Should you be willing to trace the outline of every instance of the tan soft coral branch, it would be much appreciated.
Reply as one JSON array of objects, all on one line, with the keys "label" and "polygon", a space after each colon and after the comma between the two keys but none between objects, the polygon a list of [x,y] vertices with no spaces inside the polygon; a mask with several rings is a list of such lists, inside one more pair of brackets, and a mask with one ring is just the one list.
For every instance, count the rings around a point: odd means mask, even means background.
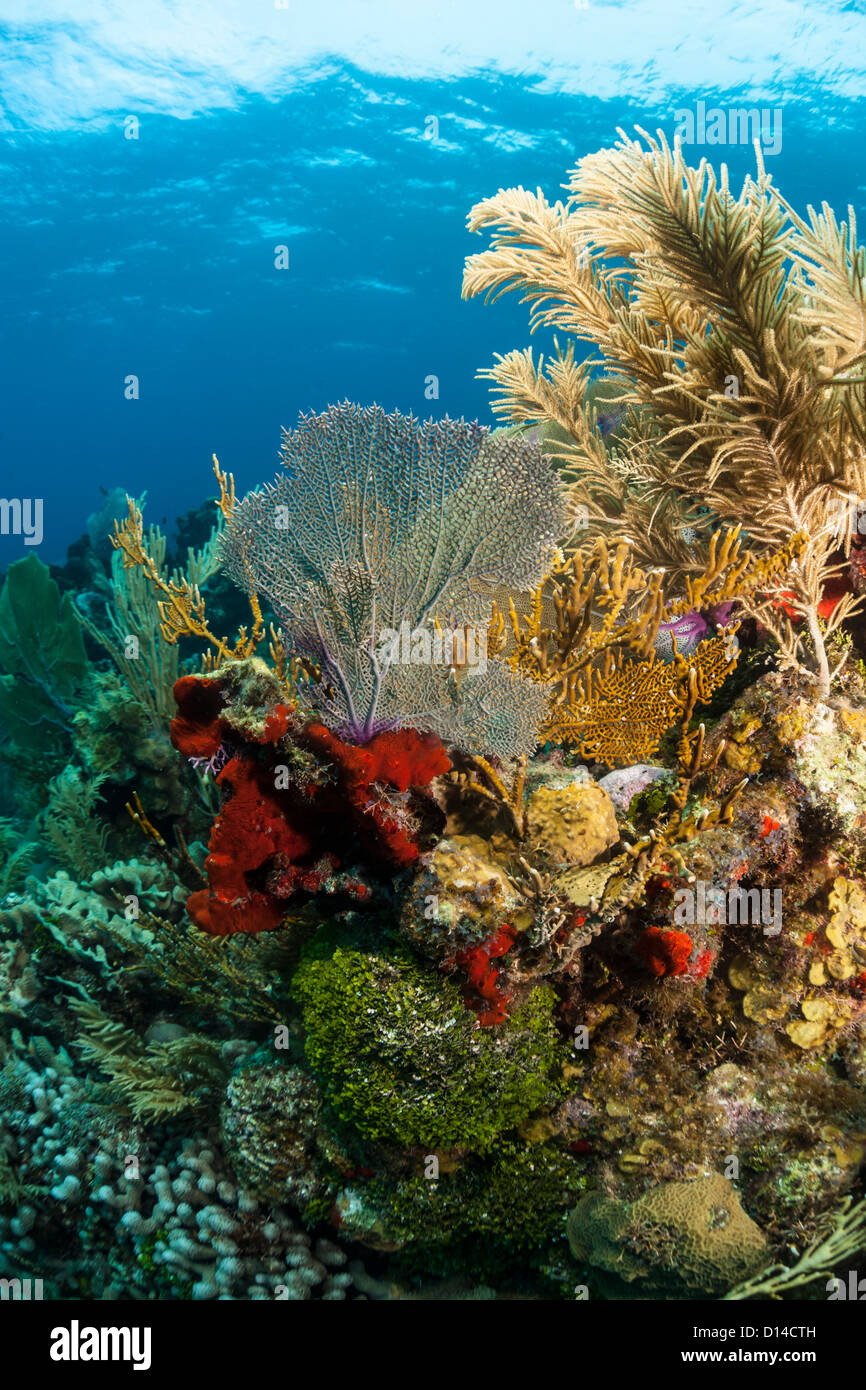
[{"label": "tan soft coral branch", "polygon": [[[516,421],[555,422],[568,436],[553,452],[584,512],[583,547],[600,534],[631,539],[642,562],[663,566],[676,586],[699,574],[711,533],[719,523],[741,524],[743,549],[761,557],[803,532],[806,543],[763,610],[790,592],[792,613],[773,608],[768,626],[779,637],[782,661],[812,675],[822,696],[830,690],[827,637],[856,610],[856,599],[843,599],[825,625],[821,615],[823,587],[851,530],[837,525],[840,498],[866,498],[866,250],[857,244],[854,218],[840,224],[827,206],[803,219],[780,196],[760,164],[735,196],[723,165],[718,177],[705,161],[690,169],[680,147],[642,132],[581,160],[570,177],[568,202],[551,205],[521,189],[502,190],[470,212],[469,227],[491,233],[489,250],[467,260],[463,296],[519,290],[532,307],[530,326],[562,328],[599,355],[590,363],[575,364],[573,343],[546,362],[527,351],[502,355],[484,374],[493,382],[495,411]],[[594,368],[601,366],[628,407],[614,439],[605,439],[586,407]]]}]

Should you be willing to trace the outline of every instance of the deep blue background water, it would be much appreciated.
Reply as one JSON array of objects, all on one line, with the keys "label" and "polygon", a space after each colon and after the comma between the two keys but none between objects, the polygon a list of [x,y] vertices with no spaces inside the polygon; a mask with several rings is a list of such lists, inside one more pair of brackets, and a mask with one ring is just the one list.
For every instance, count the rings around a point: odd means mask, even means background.
[{"label": "deep blue background water", "polygon": [[[474,376],[495,353],[529,344],[526,312],[512,295],[490,307],[459,299],[464,256],[485,245],[464,230],[471,204],[504,186],[540,187],[553,199],[579,156],[615,141],[617,127],[674,130],[674,110],[696,104],[783,106],[783,146],[766,164],[786,196],[799,208],[826,199],[843,215],[849,202],[862,212],[864,131],[856,68],[866,50],[859,4],[815,9],[813,45],[807,30],[779,28],[771,61],[730,40],[726,77],[742,68],[741,83],[712,86],[718,52],[700,44],[699,13],[661,1],[643,65],[606,73],[599,96],[585,78],[570,83],[568,52],[553,75],[538,57],[469,71],[455,59],[461,29],[452,9],[442,19],[439,74],[399,75],[399,60],[357,63],[354,55],[321,57],[289,85],[237,80],[228,93],[197,102],[195,84],[177,100],[178,64],[168,57],[150,67],[151,93],[142,98],[140,72],[125,102],[122,50],[109,80],[54,57],[49,83],[26,84],[29,55],[44,75],[45,26],[28,22],[33,10],[0,4],[8,41],[2,141],[0,495],[45,498],[44,560],[58,560],[100,502],[99,485],[148,492],[147,519],[170,519],[212,492],[212,452],[245,489],[276,471],[280,426],[293,426],[298,413],[346,397],[421,414],[490,417],[487,387]],[[694,148],[688,157],[727,161],[735,188],[755,163],[749,147]],[[19,538],[0,538],[0,567],[28,551]],[[138,140],[124,139],[124,118],[133,111],[141,121]],[[699,57],[677,56],[685,23]],[[838,27],[834,47],[817,41],[832,14]],[[124,377],[140,378],[140,399],[124,400]],[[290,269],[274,269],[274,247],[289,246]],[[424,400],[425,377],[439,377],[439,400]],[[429,115],[439,119],[439,140],[424,138]],[[161,76],[175,84],[173,97],[161,102]],[[770,6],[802,18],[804,5]],[[657,70],[652,42],[665,54],[664,73]],[[619,24],[630,25],[629,6],[621,6]]]}]

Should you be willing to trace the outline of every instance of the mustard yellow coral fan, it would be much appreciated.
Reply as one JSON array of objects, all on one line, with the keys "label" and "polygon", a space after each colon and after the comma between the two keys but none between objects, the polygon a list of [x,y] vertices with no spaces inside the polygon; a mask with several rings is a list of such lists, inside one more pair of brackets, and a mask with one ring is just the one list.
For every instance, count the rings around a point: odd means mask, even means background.
[{"label": "mustard yellow coral fan", "polygon": [[577,682],[569,701],[553,707],[547,729],[550,738],[577,747],[583,757],[592,757],[611,766],[647,761],[657,752],[661,738],[683,712],[689,672],[694,671],[698,679],[701,700],[706,702],[736,665],[726,636],[702,642],[690,661],[678,655],[668,664],[653,657],[643,662],[617,664],[612,657],[600,672],[591,670]]},{"label": "mustard yellow coral fan", "polygon": [[672,662],[659,661],[653,649],[661,625],[689,610],[719,604],[770,588],[803,549],[804,537],[795,537],[789,545],[762,559],[743,553],[739,528],[711,536],[702,572],[687,578],[682,597],[666,600],[662,591],[663,573],[658,569],[648,572],[634,564],[633,547],[623,540],[611,548],[601,536],[584,552],[558,557],[547,577],[518,609],[512,596],[509,600],[509,626],[496,604],[488,638],[492,650],[505,652],[510,665],[551,686],[552,704],[544,732],[548,738],[577,747],[583,755],[612,764],[645,761],[655,753],[665,732],[680,719],[688,705],[708,701],[737,664],[735,629],[700,643],[688,659],[675,652]]}]

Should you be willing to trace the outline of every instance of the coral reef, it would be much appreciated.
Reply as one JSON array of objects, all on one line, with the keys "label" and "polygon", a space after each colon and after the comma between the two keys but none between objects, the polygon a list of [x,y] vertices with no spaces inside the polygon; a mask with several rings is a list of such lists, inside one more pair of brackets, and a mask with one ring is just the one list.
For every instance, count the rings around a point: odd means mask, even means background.
[{"label": "coral reef", "polygon": [[182,521],[183,559],[130,497],[121,521],[115,493],[61,571],[30,558],[9,567],[0,599],[3,816],[0,820],[0,1278],[42,1278],[49,1298],[138,1300],[573,1299],[813,1298],[866,1249],[866,674],[854,618],[864,590],[860,546],[832,528],[833,498],[862,487],[862,252],[828,210],[800,220],[760,171],[740,196],[663,144],[626,141],[580,164],[566,206],[514,189],[478,206],[470,222],[495,240],[467,269],[466,295],[524,288],[541,323],[595,344],[602,358],[577,365],[573,342],[547,364],[513,353],[492,370],[508,429],[336,404],[284,435],[281,476],[242,499],[214,459],[219,498]]},{"label": "coral reef", "polygon": [[83,1081],[64,1052],[53,1053],[45,1039],[32,1039],[26,1050],[20,1042],[5,1056],[0,1081],[4,1103],[0,1129],[0,1147],[9,1174],[0,1195],[5,1206],[14,1195],[15,1215],[0,1210],[0,1274],[14,1278],[33,1271],[45,1282],[44,1296],[54,1298],[163,1298],[342,1299],[361,1296],[347,1267],[348,1255],[333,1240],[313,1240],[283,1207],[260,1203],[242,1190],[220,1152],[201,1138],[182,1139],[141,1132],[107,1133]]}]

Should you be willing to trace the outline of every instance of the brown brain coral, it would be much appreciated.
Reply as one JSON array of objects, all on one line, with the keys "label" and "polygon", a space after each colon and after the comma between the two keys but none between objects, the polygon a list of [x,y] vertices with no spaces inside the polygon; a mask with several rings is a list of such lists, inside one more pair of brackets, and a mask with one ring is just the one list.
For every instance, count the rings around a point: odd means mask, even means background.
[{"label": "brown brain coral", "polygon": [[[630,1204],[594,1192],[581,1199],[568,1218],[568,1237],[576,1259],[618,1277],[616,1281],[603,1281],[608,1296],[695,1298],[720,1295],[759,1270],[770,1260],[769,1245],[759,1228],[743,1210],[737,1193],[728,1180],[715,1174],[705,1178],[660,1184]],[[626,1294],[625,1284],[639,1286]]]}]

